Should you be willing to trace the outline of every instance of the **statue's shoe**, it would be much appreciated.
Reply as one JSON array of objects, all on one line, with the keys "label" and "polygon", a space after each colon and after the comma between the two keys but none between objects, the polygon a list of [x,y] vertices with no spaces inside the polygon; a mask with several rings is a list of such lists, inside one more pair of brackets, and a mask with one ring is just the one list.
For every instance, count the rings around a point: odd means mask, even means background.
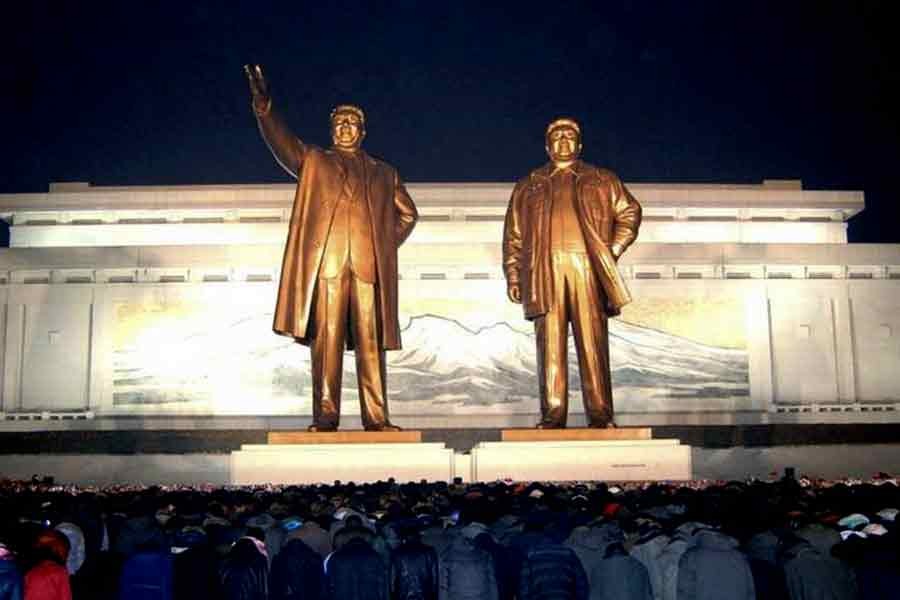
[{"label": "statue's shoe", "polygon": [[618,428],[614,421],[610,420],[611,421],[590,423],[588,426],[589,428],[606,429],[611,429]]},{"label": "statue's shoe", "polygon": [[402,431],[401,427],[394,425],[388,422],[387,423],[371,425],[365,428],[366,431],[387,432],[397,432]]},{"label": "statue's shoe", "polygon": [[329,425],[311,424],[307,429],[308,432],[316,433],[317,432],[333,432],[337,431],[337,426]]},{"label": "statue's shoe", "polygon": [[564,429],[565,425],[558,423],[549,422],[541,421],[534,427],[537,429]]}]

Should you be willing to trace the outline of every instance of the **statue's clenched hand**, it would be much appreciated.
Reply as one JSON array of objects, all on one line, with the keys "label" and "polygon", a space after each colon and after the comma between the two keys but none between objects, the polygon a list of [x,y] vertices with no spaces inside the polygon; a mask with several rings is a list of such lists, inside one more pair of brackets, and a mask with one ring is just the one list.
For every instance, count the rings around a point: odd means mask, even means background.
[{"label": "statue's clenched hand", "polygon": [[252,65],[248,64],[244,66],[244,70],[247,77],[252,99],[253,108],[259,114],[265,113],[269,109],[270,99],[268,85],[260,65],[256,64]]},{"label": "statue's clenched hand", "polygon": [[507,292],[508,292],[508,297],[512,302],[517,304],[521,303],[521,292],[519,284],[509,284]]}]

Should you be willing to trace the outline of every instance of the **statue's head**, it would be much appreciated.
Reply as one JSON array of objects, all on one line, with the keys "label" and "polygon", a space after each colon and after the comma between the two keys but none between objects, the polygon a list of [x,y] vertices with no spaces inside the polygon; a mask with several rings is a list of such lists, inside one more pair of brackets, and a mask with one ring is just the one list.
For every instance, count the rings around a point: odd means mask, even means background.
[{"label": "statue's head", "polygon": [[580,125],[573,119],[567,118],[560,118],[551,122],[546,129],[545,139],[546,143],[545,148],[548,155],[554,163],[569,163],[577,159],[582,149]]},{"label": "statue's head", "polygon": [[330,119],[332,138],[335,148],[356,151],[361,145],[366,133],[365,128],[365,115],[361,108],[353,105],[339,105],[332,110]]}]

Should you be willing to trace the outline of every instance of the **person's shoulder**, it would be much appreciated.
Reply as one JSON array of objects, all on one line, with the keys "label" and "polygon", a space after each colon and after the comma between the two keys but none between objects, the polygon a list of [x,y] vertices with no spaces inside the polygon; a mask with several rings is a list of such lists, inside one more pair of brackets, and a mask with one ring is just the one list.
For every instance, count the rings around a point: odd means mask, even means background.
[{"label": "person's shoulder", "polygon": [[550,169],[550,162],[541,166],[531,170],[528,174],[522,177],[516,181],[515,188],[517,190],[522,189],[535,184],[536,182],[549,177]]},{"label": "person's shoulder", "polygon": [[395,167],[385,160],[379,157],[373,155],[363,150],[360,150],[361,153],[369,167],[373,167],[379,169],[384,169],[394,173],[398,170]]},{"label": "person's shoulder", "polygon": [[589,175],[603,181],[607,181],[611,182],[620,180],[614,171],[607,168],[597,166],[583,161],[581,164],[582,173]]},{"label": "person's shoulder", "polygon": [[331,148],[325,148],[310,144],[305,145],[307,156],[330,160],[335,160],[338,158],[337,151]]},{"label": "person's shoulder", "polygon": [[542,165],[534,169],[529,173],[528,178],[529,180],[533,180],[537,178],[549,178],[554,169],[553,163],[547,162]]}]

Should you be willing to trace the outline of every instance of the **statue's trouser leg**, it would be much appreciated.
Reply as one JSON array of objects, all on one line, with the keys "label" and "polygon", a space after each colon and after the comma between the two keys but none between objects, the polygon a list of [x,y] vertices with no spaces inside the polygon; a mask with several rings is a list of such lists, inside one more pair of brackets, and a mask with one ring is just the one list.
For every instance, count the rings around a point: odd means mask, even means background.
[{"label": "statue's trouser leg", "polygon": [[580,377],[587,424],[602,425],[613,419],[609,363],[607,317],[603,310],[604,294],[597,282],[586,254],[573,252],[554,252],[552,256],[553,292],[551,307],[547,314],[535,319],[538,376],[540,388],[542,423],[549,426],[565,426],[567,420],[568,398],[568,322],[572,322],[580,370]]},{"label": "statue's trouser leg", "polygon": [[346,273],[341,276],[327,279],[318,279],[314,305],[315,334],[311,345],[313,423],[323,428],[335,428],[339,425],[343,359],[348,313],[350,290],[350,276]]},{"label": "statue's trouser leg", "polygon": [[362,424],[365,429],[376,428],[389,422],[386,401],[385,352],[381,349],[379,329],[379,319],[375,285],[352,277],[350,287],[350,321],[355,348],[355,355]]},{"label": "statue's trouser leg", "polygon": [[552,258],[553,294],[550,304],[550,311],[534,320],[537,346],[537,373],[539,384],[541,416],[541,425],[565,427],[567,419],[568,395],[567,342],[568,332],[568,323],[564,261],[559,260],[562,254],[553,253]]},{"label": "statue's trouser leg", "polygon": [[611,387],[607,315],[604,310],[605,295],[597,280],[587,255],[579,253],[569,253],[566,274],[566,285],[569,317],[572,323],[575,345],[579,361],[582,396],[587,424],[597,426],[606,424],[613,420],[612,391]]}]

